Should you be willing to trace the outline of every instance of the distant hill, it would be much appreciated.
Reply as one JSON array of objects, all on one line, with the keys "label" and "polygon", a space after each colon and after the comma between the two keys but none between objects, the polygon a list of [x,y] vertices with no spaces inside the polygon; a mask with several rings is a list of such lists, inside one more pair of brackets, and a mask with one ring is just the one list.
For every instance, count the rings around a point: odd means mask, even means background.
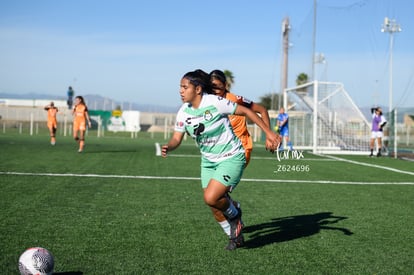
[{"label": "distant hill", "polygon": [[143,112],[148,112],[169,113],[176,113],[180,106],[174,107],[163,106],[155,105],[140,104],[132,102],[120,102],[109,98],[103,97],[99,95],[85,95],[84,98],[88,105],[89,109],[100,110],[112,110],[120,106],[122,110],[137,110]]},{"label": "distant hill", "polygon": [[66,97],[60,96],[55,96],[44,94],[31,93],[21,94],[1,93],[0,94],[0,98],[17,99],[30,99],[49,100],[47,99],[54,100],[66,100]]},{"label": "distant hill", "polygon": [[[122,110],[136,110],[144,112],[172,113],[176,113],[180,106],[172,107],[154,105],[140,104],[132,102],[122,102],[109,98],[103,97],[99,95],[92,95],[88,94],[84,96],[88,106],[91,110],[111,110],[119,106],[120,106]],[[55,96],[51,95],[34,93],[18,94],[0,93],[0,98],[21,99],[34,99],[57,100],[66,100],[66,97],[62,96]],[[406,108],[399,108],[397,115],[397,123],[403,123],[403,119],[405,114],[414,114],[414,107],[410,107]],[[372,107],[363,107],[359,109],[366,118],[370,123],[372,118],[370,109]],[[387,115],[387,111],[384,107],[384,114]]]},{"label": "distant hill", "polygon": [[[84,98],[90,110],[111,110],[119,106],[124,110],[135,110],[143,112],[173,113],[177,112],[180,106],[175,107],[161,106],[157,105],[139,104],[132,102],[122,102],[109,98],[103,97],[99,95],[94,95],[86,94]],[[0,98],[17,99],[24,99],[59,100],[66,100],[66,97],[62,96],[57,96],[44,94],[32,93],[20,94],[0,93]]]}]

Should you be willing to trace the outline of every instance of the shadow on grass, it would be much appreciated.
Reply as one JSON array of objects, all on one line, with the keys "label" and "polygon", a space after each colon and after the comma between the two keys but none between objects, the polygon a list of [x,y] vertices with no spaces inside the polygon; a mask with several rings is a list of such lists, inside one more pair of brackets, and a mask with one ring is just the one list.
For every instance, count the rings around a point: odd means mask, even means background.
[{"label": "shadow on grass", "polygon": [[348,236],[353,234],[349,229],[331,226],[334,224],[342,220],[347,219],[347,217],[336,216],[332,215],[332,212],[322,212],[320,213],[285,217],[272,219],[270,222],[244,227],[243,231],[248,238],[246,238],[245,245],[244,247],[248,249],[261,247],[269,244],[288,241],[317,234],[322,230],[337,230]]}]

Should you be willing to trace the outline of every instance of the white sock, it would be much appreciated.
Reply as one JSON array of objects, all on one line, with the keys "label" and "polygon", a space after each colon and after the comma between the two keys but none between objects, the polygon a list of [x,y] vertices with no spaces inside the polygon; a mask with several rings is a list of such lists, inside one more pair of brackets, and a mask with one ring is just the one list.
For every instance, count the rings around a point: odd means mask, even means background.
[{"label": "white sock", "polygon": [[224,215],[230,219],[232,219],[238,215],[238,211],[235,206],[234,206],[232,202],[230,202],[229,207],[224,213]]},{"label": "white sock", "polygon": [[219,222],[218,222],[219,224],[222,228],[226,235],[227,234],[230,238],[230,225],[226,219],[225,221]]}]

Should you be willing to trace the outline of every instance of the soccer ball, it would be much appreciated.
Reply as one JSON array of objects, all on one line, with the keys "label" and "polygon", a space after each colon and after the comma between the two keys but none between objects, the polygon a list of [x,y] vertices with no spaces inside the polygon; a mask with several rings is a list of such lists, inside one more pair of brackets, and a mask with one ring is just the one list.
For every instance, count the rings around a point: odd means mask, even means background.
[{"label": "soccer ball", "polygon": [[35,247],[33,248],[29,248],[21,254],[18,265],[20,273],[23,275],[49,275],[53,273],[54,265],[54,257],[47,249],[39,247]]}]

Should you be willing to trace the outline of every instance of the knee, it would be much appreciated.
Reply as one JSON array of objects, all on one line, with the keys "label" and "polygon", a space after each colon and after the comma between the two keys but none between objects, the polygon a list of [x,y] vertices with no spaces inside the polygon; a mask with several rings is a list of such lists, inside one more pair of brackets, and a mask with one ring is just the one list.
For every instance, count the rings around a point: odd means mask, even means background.
[{"label": "knee", "polygon": [[216,203],[216,201],[213,196],[209,192],[205,192],[204,195],[204,200],[205,204],[211,207],[214,207]]}]

